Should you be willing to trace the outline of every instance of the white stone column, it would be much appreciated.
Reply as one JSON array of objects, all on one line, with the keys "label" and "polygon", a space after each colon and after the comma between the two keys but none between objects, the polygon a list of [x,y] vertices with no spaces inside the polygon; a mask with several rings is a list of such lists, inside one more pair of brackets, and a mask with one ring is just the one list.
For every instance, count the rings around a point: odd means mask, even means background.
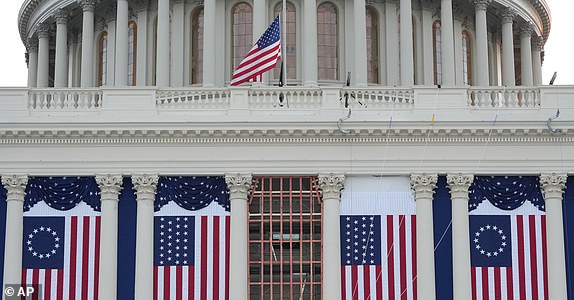
[{"label": "white stone column", "polygon": [[37,32],[39,41],[38,52],[38,62],[37,83],[37,87],[49,87],[49,47],[50,29],[47,24],[41,24]]},{"label": "white stone column", "polygon": [[28,58],[28,74],[27,87],[37,87],[37,79],[38,57],[38,47],[36,39],[30,39],[27,44]]},{"label": "white stone column", "polygon": [[68,34],[67,25],[68,19],[69,17],[67,12],[62,10],[58,10],[55,15],[56,25],[56,39],[55,62],[54,87],[67,87],[68,52],[67,45],[67,38]]},{"label": "white stone column", "polygon": [[204,20],[203,49],[206,49],[203,52],[203,87],[211,87],[215,86],[216,78],[216,51],[207,51],[207,49],[216,49],[216,19],[217,13],[215,0],[204,0]]},{"label": "white stone column", "polygon": [[430,7],[425,7],[422,11],[422,53],[423,57],[422,61],[423,67],[423,84],[427,86],[434,85],[434,76],[433,51],[429,51],[429,49],[433,49],[433,26],[433,14]]},{"label": "white stone column", "polygon": [[521,56],[521,82],[522,86],[533,86],[533,72],[532,59],[531,46],[532,24],[523,24],[520,28],[520,34]]},{"label": "white stone column", "polygon": [[455,72],[454,33],[452,5],[452,0],[441,0],[441,48],[442,70],[442,85],[447,86],[455,86]]},{"label": "white stone column", "polygon": [[[163,87],[170,87],[170,56],[170,29],[169,31],[170,23],[170,0],[158,0],[157,32],[157,40],[156,51],[157,55],[156,64],[156,86]],[[209,50],[214,48],[205,48]]]},{"label": "white stone column", "polygon": [[248,298],[248,227],[248,196],[252,186],[252,176],[249,174],[228,174],[224,177],[230,194],[231,214],[230,243],[234,250],[230,252],[229,265],[230,270],[229,287],[233,294],[233,299],[243,300]]},{"label": "white stone column", "polygon": [[305,50],[302,52],[303,80],[305,86],[317,86],[318,62],[317,28],[317,0],[305,0],[303,3],[303,18],[304,16],[303,25],[303,45],[305,45]]},{"label": "white stone column", "polygon": [[434,191],[436,187],[436,183],[438,178],[437,174],[411,174],[411,185],[416,203],[416,233],[417,247],[416,251],[417,263],[417,295],[419,299],[435,300],[435,294],[434,248],[433,215],[432,204]]},{"label": "white stone column", "polygon": [[396,11],[396,3],[392,1],[385,1],[385,22],[386,38],[387,38],[385,51],[386,55],[387,69],[386,68],[387,78],[387,86],[394,86],[399,85],[400,80],[399,76],[400,72],[399,59],[399,48],[398,50],[399,38],[398,25],[396,21],[398,17]]},{"label": "white stone column", "polygon": [[470,246],[469,223],[469,213],[468,206],[469,196],[468,194],[469,188],[473,181],[474,176],[469,174],[448,174],[447,181],[450,190],[452,205],[452,240],[453,262],[453,293],[454,299],[472,299],[471,291],[472,289],[471,282],[471,269]]},{"label": "white stone column", "polygon": [[94,72],[93,68],[94,64],[94,18],[95,0],[81,0],[80,3],[83,13],[82,38],[81,61],[81,72],[80,87],[90,87],[94,85]]},{"label": "white stone column", "polygon": [[133,185],[136,192],[137,201],[136,248],[136,258],[135,299],[142,300],[153,300],[153,266],[154,258],[153,254],[154,220],[154,203],[158,179],[158,175],[150,175],[145,174],[132,176]]},{"label": "white stone column", "polygon": [[115,86],[127,86],[128,68],[128,17],[129,19],[128,10],[128,0],[117,0],[115,42],[115,76],[114,80]]},{"label": "white stone column", "polygon": [[362,87],[367,87],[367,56],[366,33],[366,5],[365,0],[353,0],[354,26],[354,71],[353,78],[355,86]]},{"label": "white stone column", "polygon": [[122,188],[122,175],[111,175],[99,175],[95,177],[100,190],[101,204],[101,241],[99,279],[99,299],[116,299],[117,293],[117,252],[118,230],[118,207],[119,195]]},{"label": "white stone column", "polygon": [[322,231],[323,229],[323,249],[328,249],[328,251],[323,251],[323,299],[341,299],[341,269],[340,236],[340,209],[341,191],[344,187],[345,176],[342,174],[319,174],[318,179],[319,186],[322,192],[323,218]]},{"label": "white stone column", "polygon": [[511,87],[515,85],[514,50],[513,37],[513,22],[515,15],[514,11],[511,9],[506,9],[502,14],[502,79],[503,85]]},{"label": "white stone column", "polygon": [[401,0],[400,3],[400,67],[401,71],[400,75],[401,81],[401,86],[408,87],[414,85],[414,71],[413,48],[413,37],[411,0]]},{"label": "white stone column", "polygon": [[567,293],[564,242],[563,213],[562,208],[563,194],[567,178],[567,174],[559,174],[554,173],[550,174],[541,174],[540,179],[540,183],[545,202],[546,216],[547,255],[548,277],[548,299],[567,299]]},{"label": "white stone column", "polygon": [[28,176],[14,176],[2,176],[2,183],[7,192],[7,202],[6,225],[4,257],[4,264],[3,277],[4,283],[15,284],[21,284],[22,256],[23,232],[23,206],[26,186],[28,181]]},{"label": "white stone column", "polygon": [[178,87],[183,86],[183,74],[184,65],[183,61],[184,53],[184,46],[185,34],[184,30],[185,26],[185,2],[182,0],[175,0],[173,3],[173,12],[171,18],[171,67],[170,71],[171,85],[169,86]]},{"label": "white stone column", "polygon": [[147,74],[148,67],[147,34],[141,34],[147,32],[148,24],[148,20],[147,1],[141,0],[136,1],[132,3],[134,11],[137,13],[137,17],[138,21],[137,26],[138,31],[137,42],[136,69],[136,86],[143,86],[147,85],[148,81]]},{"label": "white stone column", "polygon": [[533,77],[533,85],[536,86],[542,85],[542,65],[541,56],[542,44],[540,38],[541,37],[535,37],[532,41],[532,46],[531,53],[532,57]]},{"label": "white stone column", "polygon": [[476,72],[477,76],[476,81],[476,85],[482,87],[489,86],[489,72],[488,49],[487,20],[487,8],[491,0],[472,0],[475,7],[476,44],[476,59],[473,65],[476,66]]}]

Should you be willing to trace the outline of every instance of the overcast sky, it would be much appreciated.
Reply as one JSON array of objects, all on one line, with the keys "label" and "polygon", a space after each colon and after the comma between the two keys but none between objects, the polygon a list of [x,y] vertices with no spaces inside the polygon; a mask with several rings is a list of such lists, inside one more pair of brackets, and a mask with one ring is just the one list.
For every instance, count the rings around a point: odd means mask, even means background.
[{"label": "overcast sky", "polygon": [[[547,85],[554,71],[558,71],[558,75],[555,84],[566,85],[574,85],[574,60],[573,55],[574,47],[574,42],[572,33],[572,13],[574,10],[574,1],[570,0],[546,0],[551,9],[552,19],[552,25],[549,38],[545,46],[545,60],[543,66],[543,83]],[[26,86],[27,82],[27,69],[24,56],[25,48],[20,39],[17,26],[17,16],[23,0],[1,0],[0,21],[1,34],[3,45],[0,49],[0,86]]]}]

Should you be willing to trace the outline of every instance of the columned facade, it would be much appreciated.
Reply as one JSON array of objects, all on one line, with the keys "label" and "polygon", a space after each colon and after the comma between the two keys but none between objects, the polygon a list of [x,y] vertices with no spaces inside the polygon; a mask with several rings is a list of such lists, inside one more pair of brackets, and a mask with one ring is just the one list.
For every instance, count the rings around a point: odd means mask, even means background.
[{"label": "columned facade", "polygon": [[[170,86],[170,58],[169,60],[171,46],[170,45],[170,16],[169,18],[170,10],[170,0],[158,0],[157,25],[157,36],[156,51],[157,55],[156,62],[156,86]],[[214,64],[209,67],[213,68]]]},{"label": "columned facade", "polygon": [[502,14],[502,82],[504,86],[510,87],[515,86],[515,78],[514,55],[513,28],[513,23],[516,13],[511,9],[506,9]]},{"label": "columned facade", "polygon": [[94,73],[93,69],[94,59],[93,52],[94,54],[94,18],[95,0],[81,0],[80,3],[83,13],[82,24],[82,33],[81,66],[81,80],[80,87],[90,87],[94,85]]},{"label": "columned facade", "polygon": [[567,178],[566,174],[560,173],[551,173],[540,175],[540,183],[545,202],[546,214],[546,227],[548,268],[548,295],[549,299],[567,299],[566,268],[566,263],[564,249],[564,227],[562,206],[563,200],[563,195]]},{"label": "columned facade", "polygon": [[6,217],[6,228],[5,239],[7,241],[4,251],[4,262],[3,279],[5,283],[18,284],[21,282],[23,241],[23,216],[25,191],[28,180],[28,176],[15,175],[10,176],[2,176],[2,184],[7,192],[6,199],[7,204]]},{"label": "columned facade", "polygon": [[234,299],[248,299],[248,277],[244,275],[248,273],[248,228],[248,215],[249,211],[248,202],[249,193],[252,187],[252,175],[248,174],[226,174],[225,179],[229,192],[229,198],[231,206],[231,218],[230,241],[234,251],[231,251],[229,260],[230,268],[229,288],[233,293]]},{"label": "columned facade", "polygon": [[154,259],[153,253],[154,245],[153,241],[154,223],[154,203],[158,179],[157,175],[142,174],[144,175],[136,175],[132,177],[133,184],[137,199],[137,215],[136,238],[136,261],[135,272],[136,276],[135,281],[135,299],[142,300],[153,300],[153,281]]},{"label": "columned facade", "polygon": [[341,299],[341,262],[340,239],[340,212],[341,190],[344,188],[345,176],[341,174],[319,174],[318,181],[322,193],[323,233],[323,249],[329,249],[323,252],[323,299]]},{"label": "columned facade", "polygon": [[54,87],[67,87],[68,72],[68,43],[67,39],[68,35],[67,24],[69,17],[67,11],[59,10],[56,14],[55,18],[56,20],[56,39],[55,64]]},{"label": "columned facade", "polygon": [[455,86],[455,74],[454,31],[454,26],[452,4],[452,0],[441,0],[441,5],[440,9],[441,15],[441,36],[442,74],[442,84],[446,86]]},{"label": "columned facade", "polygon": [[411,0],[400,0],[400,47],[401,85],[406,87],[414,85],[414,75],[413,44],[412,12]]},{"label": "columned facade", "polygon": [[469,224],[469,208],[468,204],[469,200],[469,188],[473,181],[473,175],[469,174],[450,174],[446,176],[450,192],[452,203],[452,234],[453,268],[453,291],[454,299],[471,299],[471,270]]},{"label": "columned facade", "polygon": [[433,216],[432,203],[438,177],[437,174],[411,174],[411,185],[416,203],[416,235],[417,247],[416,251],[417,265],[416,271],[417,273],[417,297],[431,300],[435,298],[435,277],[434,254],[433,221]]},{"label": "columned facade", "polygon": [[128,0],[117,0],[116,28],[115,33],[116,38],[115,41],[115,59],[117,62],[115,65],[115,86],[125,86],[129,83],[127,82],[128,74]]},{"label": "columned facade", "polygon": [[42,24],[38,29],[38,38],[39,42],[38,49],[38,59],[37,82],[37,87],[49,87],[49,47],[50,29],[47,24]]},{"label": "columned facade", "polygon": [[488,49],[487,17],[487,8],[491,0],[474,0],[473,3],[475,7],[476,44],[476,72],[477,76],[475,85],[483,87],[489,85],[489,72]]},{"label": "columned facade", "polygon": [[520,27],[521,63],[521,80],[523,86],[533,86],[533,68],[532,61],[531,44],[532,26],[529,24],[524,24]]}]

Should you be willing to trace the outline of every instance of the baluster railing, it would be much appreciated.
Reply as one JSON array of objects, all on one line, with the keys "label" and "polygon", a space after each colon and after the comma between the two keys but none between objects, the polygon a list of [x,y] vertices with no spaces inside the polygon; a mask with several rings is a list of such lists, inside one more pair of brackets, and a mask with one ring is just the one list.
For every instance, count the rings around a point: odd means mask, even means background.
[{"label": "baluster railing", "polygon": [[509,88],[507,87],[482,87],[478,88],[469,88],[468,93],[468,105],[473,108],[535,108],[540,106],[540,91],[538,88],[518,87]]},{"label": "baluster railing", "polygon": [[34,111],[85,111],[96,110],[102,107],[102,91],[99,89],[71,88],[61,89],[47,88],[45,89],[31,89],[29,93],[29,98],[28,109]]}]

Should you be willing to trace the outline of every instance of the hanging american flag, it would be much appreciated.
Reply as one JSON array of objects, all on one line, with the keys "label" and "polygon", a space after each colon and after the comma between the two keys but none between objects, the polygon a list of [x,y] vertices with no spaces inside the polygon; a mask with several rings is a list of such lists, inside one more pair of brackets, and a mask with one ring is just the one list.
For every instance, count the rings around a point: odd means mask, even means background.
[{"label": "hanging american flag", "polygon": [[270,25],[257,42],[251,49],[240,63],[235,69],[230,85],[235,86],[248,81],[260,81],[261,75],[266,72],[274,68],[277,62],[281,57],[281,51],[280,28],[279,16],[277,16],[271,25]]},{"label": "hanging american flag", "polygon": [[[546,222],[544,212],[544,203],[539,192],[522,192],[526,188],[530,189],[527,178],[491,177],[477,177],[470,191],[474,198],[483,197],[470,204],[470,235],[472,299],[548,299],[548,285],[546,238]],[[535,183],[532,190],[539,188]]]},{"label": "hanging american flag", "polygon": [[43,217],[24,216],[23,260],[22,283],[33,285],[40,284],[42,288],[43,299],[47,300],[54,299],[98,299],[99,254],[100,250],[100,216],[71,216]]},{"label": "hanging american flag", "polygon": [[[342,299],[416,299],[416,221],[414,201],[409,191],[408,178],[398,179],[399,185],[404,186],[404,191],[394,192],[386,192],[368,191],[368,189],[378,186],[386,179],[354,178],[354,182],[348,178],[345,184],[346,188],[343,194],[341,204],[341,261]],[[353,188],[354,185],[362,188]]]}]

